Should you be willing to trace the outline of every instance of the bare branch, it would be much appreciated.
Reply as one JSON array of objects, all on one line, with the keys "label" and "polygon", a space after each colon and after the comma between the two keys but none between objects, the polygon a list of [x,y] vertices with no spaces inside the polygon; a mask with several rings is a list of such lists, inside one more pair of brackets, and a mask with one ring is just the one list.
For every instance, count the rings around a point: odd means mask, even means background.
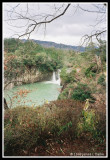
[{"label": "bare branch", "polygon": [[78,7],[82,10],[86,12],[99,13],[97,14],[101,13],[105,13],[105,11],[103,11],[97,10],[99,11],[95,10],[89,10],[82,8],[79,4]]},{"label": "bare branch", "polygon": [[[29,12],[29,7],[27,3],[26,8],[26,10],[24,11],[19,12],[15,12],[15,8],[16,8],[19,6],[17,5],[11,9],[13,10],[8,11],[10,18],[7,20],[5,21],[12,21],[23,20],[27,22],[24,26],[13,26],[17,28],[26,27],[25,31],[20,33],[22,34],[17,37],[20,38],[24,36],[27,36],[29,40],[29,38],[32,32],[35,32],[33,31],[38,30],[39,26],[44,25],[44,36],[46,33],[46,27],[48,23],[50,23],[56,19],[64,15],[68,9],[71,4],[72,3],[68,3],[64,9],[65,4],[59,5],[54,4],[52,9],[54,9],[53,14],[46,14],[46,13],[30,15]],[[96,24],[94,25],[91,26],[94,27],[95,27],[100,24],[104,23],[104,22],[106,19],[105,12],[106,14],[106,6],[103,2],[103,4],[92,4],[92,8],[94,9],[83,8],[80,4],[76,3],[78,4],[72,6],[76,8],[75,9],[73,13],[73,16],[78,10],[78,9],[83,11],[86,12],[96,13]],[[101,39],[99,38],[105,31],[106,33],[106,29],[101,30],[100,28],[100,31],[96,31],[90,35],[84,35],[81,40],[81,42],[83,38],[84,40],[83,44],[90,41],[94,38],[98,39],[97,40]],[[12,12],[15,17],[12,18]],[[12,26],[11,23],[10,25]]]},{"label": "bare branch", "polygon": [[38,25],[42,24],[46,24],[51,22],[60,17],[63,16],[71,4],[68,4],[62,13],[55,17],[50,20],[47,20],[39,22],[37,24],[37,21],[35,25],[34,23],[33,29],[29,32],[27,32],[19,36],[19,38],[26,35],[30,35],[35,29]]},{"label": "bare branch", "polygon": [[92,38],[95,37],[99,43],[100,38],[99,40],[99,36],[106,32],[106,30],[102,30],[104,31],[97,31],[93,34],[89,35],[85,35],[81,38],[81,42],[84,37],[83,43],[80,45],[84,45],[85,41],[87,44],[91,41],[92,41]]}]

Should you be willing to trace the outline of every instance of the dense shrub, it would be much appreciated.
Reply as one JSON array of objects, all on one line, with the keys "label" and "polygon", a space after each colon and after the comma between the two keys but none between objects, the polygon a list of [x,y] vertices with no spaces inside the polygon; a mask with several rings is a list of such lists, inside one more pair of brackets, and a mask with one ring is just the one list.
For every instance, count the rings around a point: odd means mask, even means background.
[{"label": "dense shrub", "polygon": [[75,76],[76,70],[73,70],[69,73],[68,73],[66,68],[64,67],[61,71],[60,76],[62,80],[62,82],[63,84],[68,83],[74,82],[75,80]]},{"label": "dense shrub", "polygon": [[72,84],[68,84],[64,90],[62,91],[58,97],[58,99],[72,99],[80,101],[85,101],[86,99],[90,99],[91,102],[94,102],[95,98],[92,96],[92,92],[90,88],[89,88],[87,84],[79,83],[70,83]]},{"label": "dense shrub", "polygon": [[71,97],[71,98],[76,100],[85,101],[87,99],[89,99],[94,100],[94,99],[91,94],[92,94],[91,90],[90,89],[87,85],[88,84],[85,84],[79,83],[77,87],[74,88],[73,93]]},{"label": "dense shrub", "polygon": [[106,117],[104,113],[97,111],[94,107],[94,109],[83,110],[82,113],[82,115],[78,123],[77,128],[77,137],[81,137],[85,138],[89,140],[91,139],[91,140],[93,139],[99,143],[103,143],[105,141],[106,137]]},{"label": "dense shrub", "polygon": [[97,83],[103,86],[107,85],[106,84],[105,79],[105,75],[103,73],[98,79]]},{"label": "dense shrub", "polygon": [[78,124],[77,136],[79,137],[80,135],[80,137],[83,136],[83,137],[88,135],[85,135],[89,133],[89,136],[87,137],[88,139],[93,137],[94,136],[95,137],[97,133],[96,129],[96,125],[97,123],[95,114],[94,110],[86,110],[88,111],[83,110],[82,112],[82,116]]},{"label": "dense shrub", "polygon": [[97,133],[96,138],[97,138],[99,142],[103,142],[106,138],[106,115],[102,112],[96,112],[97,118],[98,119],[96,127]]},{"label": "dense shrub", "polygon": [[4,72],[4,73],[5,78],[11,79],[16,78],[16,77],[21,75],[21,74],[25,72],[25,66],[22,61],[23,60],[17,57],[12,54],[7,54],[7,57],[5,61],[8,62],[6,64],[6,68]]},{"label": "dense shrub", "polygon": [[97,71],[97,67],[96,64],[91,64],[85,71],[85,76],[88,77],[94,77],[95,76]]},{"label": "dense shrub", "polygon": [[5,143],[4,149],[5,155],[12,155],[17,153],[21,150],[30,148],[33,144],[35,144],[38,138],[38,135],[40,131],[39,128],[39,123],[37,119],[36,120],[37,114],[37,113],[34,109],[27,107],[22,107],[24,108],[18,107],[14,109],[12,109],[10,110],[5,113],[4,119],[4,145]]},{"label": "dense shrub", "polygon": [[58,97],[59,100],[66,99],[68,99],[68,89],[67,87],[64,91],[63,90],[61,94],[60,92],[60,95]]},{"label": "dense shrub", "polygon": [[57,138],[69,136],[74,137],[76,132],[75,132],[78,121],[81,111],[83,107],[83,103],[77,102],[72,100],[67,102],[65,101],[59,101],[53,102],[53,103],[46,106],[38,107],[34,108],[30,107],[17,107],[9,110],[5,112],[4,119],[4,148],[5,156],[14,155],[18,155],[24,150],[28,150],[39,145],[46,145],[46,140],[50,138]]},{"label": "dense shrub", "polygon": [[65,86],[65,87],[59,95],[58,98],[58,99],[62,100],[60,99],[70,99],[71,98],[71,94],[74,88],[74,84],[73,83],[69,83],[69,84]]},{"label": "dense shrub", "polygon": [[37,147],[37,146],[42,145],[46,147],[47,143],[46,143],[48,139],[59,140],[64,138],[68,138],[73,139],[77,137],[84,137],[87,139],[91,139],[98,140],[99,142],[103,141],[106,137],[106,119],[104,115],[102,116],[101,112],[97,112],[97,110],[93,109],[89,109],[87,111],[83,110],[84,106],[85,106],[85,102],[81,102],[73,100],[60,100],[54,101],[49,104],[45,105],[41,107],[37,106],[36,108],[28,107],[18,107],[5,111],[4,118],[4,152],[5,156],[18,156],[22,154],[23,150],[30,150]]},{"label": "dense shrub", "polygon": [[17,39],[13,38],[8,38],[10,39],[6,38],[4,40],[4,50],[9,52],[13,52],[17,50],[15,49],[18,49],[20,45],[22,45],[21,41]]}]

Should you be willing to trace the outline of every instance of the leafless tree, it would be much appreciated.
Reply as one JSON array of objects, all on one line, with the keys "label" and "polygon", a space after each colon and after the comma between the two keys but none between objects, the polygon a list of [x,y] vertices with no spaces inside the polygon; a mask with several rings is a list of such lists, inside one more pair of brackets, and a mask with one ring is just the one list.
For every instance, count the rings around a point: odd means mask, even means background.
[{"label": "leafless tree", "polygon": [[[35,14],[31,15],[29,6],[31,5],[28,3],[26,3],[25,6],[25,11],[20,10],[17,8],[19,8],[21,4],[18,4],[13,7],[10,7],[12,8],[8,10],[4,10],[7,12],[7,16],[10,17],[6,20],[9,24],[9,25],[13,26],[17,28],[26,28],[25,31],[23,31],[22,35],[21,33],[17,33],[18,38],[20,38],[24,36],[27,36],[29,40],[29,38],[31,33],[40,28],[43,24],[46,32],[46,25],[59,18],[65,14],[70,7],[71,6],[75,8],[75,12],[78,12],[78,10],[82,10],[83,12],[94,13],[92,14],[97,13],[96,22],[97,23],[93,26],[97,26],[97,25],[102,23],[106,21],[106,16],[107,4],[105,3],[98,3],[98,4],[93,3],[92,6],[93,9],[84,8],[81,3],[70,3],[66,4],[64,3],[62,4],[58,3],[53,4],[50,6],[53,12],[53,13],[48,14],[50,13]],[[93,38],[97,39],[99,42],[99,40],[101,37],[101,35],[105,34],[107,30],[106,27],[105,28],[97,30],[93,30],[90,35],[87,34],[83,36],[81,40],[82,44],[82,46],[85,42],[89,43],[88,42],[92,41]],[[19,20],[21,20],[25,21],[25,25],[24,23],[21,23],[19,26],[14,24],[13,21],[15,22]],[[36,6],[36,9],[38,7],[40,6]],[[36,5],[36,3],[34,4]],[[38,3],[37,5],[39,5]],[[47,5],[49,5],[48,3]],[[22,24],[24,25],[21,25]]]},{"label": "leafless tree", "polygon": [[[71,5],[69,4],[68,3],[64,9],[64,4],[57,8],[55,4],[54,3],[54,8],[55,12],[52,14],[40,14],[39,16],[39,14],[32,16],[31,17],[29,13],[29,9],[28,4],[26,4],[27,6],[27,10],[25,12],[27,13],[22,14],[24,13],[19,13],[15,11],[15,8],[16,8],[21,4],[17,5],[15,5],[17,6],[11,9],[12,10],[6,10],[6,11],[8,15],[9,19],[5,20],[6,21],[10,22],[10,24],[8,25],[10,25],[17,28],[21,28],[26,27],[26,29],[24,33],[19,35],[18,33],[18,38],[25,36],[28,36],[28,40],[29,38],[31,33],[35,31],[35,29],[39,29],[37,28],[41,26],[41,25],[45,25],[45,30],[46,28],[46,24],[50,23],[56,19],[64,15],[69,7]],[[19,20],[23,20],[27,23],[25,25],[21,26],[12,25],[12,21],[17,21]],[[62,12],[61,10],[62,8]]]},{"label": "leafless tree", "polygon": [[90,13],[88,12],[90,12],[94,14],[95,13],[97,13],[96,22],[96,24],[95,25],[91,25],[94,27],[98,25],[99,24],[104,23],[105,25],[105,27],[101,29],[97,30],[93,30],[91,33],[91,35],[85,34],[87,35],[85,35],[81,38],[82,44],[82,45],[86,42],[87,44],[92,41],[93,37],[94,38],[99,42],[101,38],[101,36],[107,32],[106,19],[107,15],[106,17],[107,9],[106,5],[104,2],[103,4],[99,5],[101,4],[93,4],[94,8],[95,8],[94,10],[90,10],[82,8],[79,4],[78,6],[82,11]]}]

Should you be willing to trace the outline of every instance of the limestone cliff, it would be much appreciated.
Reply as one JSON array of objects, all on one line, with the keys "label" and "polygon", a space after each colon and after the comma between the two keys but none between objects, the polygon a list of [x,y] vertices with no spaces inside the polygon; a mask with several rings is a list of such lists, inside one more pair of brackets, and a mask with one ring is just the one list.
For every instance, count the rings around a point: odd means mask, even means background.
[{"label": "limestone cliff", "polygon": [[45,72],[43,73],[34,68],[33,69],[26,71],[19,76],[17,76],[14,78],[10,78],[10,79],[6,77],[4,79],[4,85],[5,89],[10,89],[14,87],[15,86],[25,84],[39,82],[44,81],[48,81],[52,79],[52,72]]}]

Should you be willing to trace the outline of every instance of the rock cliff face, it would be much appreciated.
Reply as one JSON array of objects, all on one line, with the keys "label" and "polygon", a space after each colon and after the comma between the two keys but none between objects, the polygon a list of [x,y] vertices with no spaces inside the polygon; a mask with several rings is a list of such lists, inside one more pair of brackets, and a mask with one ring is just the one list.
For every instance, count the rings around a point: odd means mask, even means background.
[{"label": "rock cliff face", "polygon": [[15,86],[25,84],[39,82],[44,81],[48,81],[52,79],[52,74],[53,74],[52,72],[48,72],[42,73],[38,71],[38,70],[34,68],[35,69],[28,70],[30,71],[24,71],[26,72],[22,74],[18,77],[13,78],[9,79],[5,77],[4,80],[4,87],[6,86],[5,90],[6,89],[10,89],[14,87]]}]

